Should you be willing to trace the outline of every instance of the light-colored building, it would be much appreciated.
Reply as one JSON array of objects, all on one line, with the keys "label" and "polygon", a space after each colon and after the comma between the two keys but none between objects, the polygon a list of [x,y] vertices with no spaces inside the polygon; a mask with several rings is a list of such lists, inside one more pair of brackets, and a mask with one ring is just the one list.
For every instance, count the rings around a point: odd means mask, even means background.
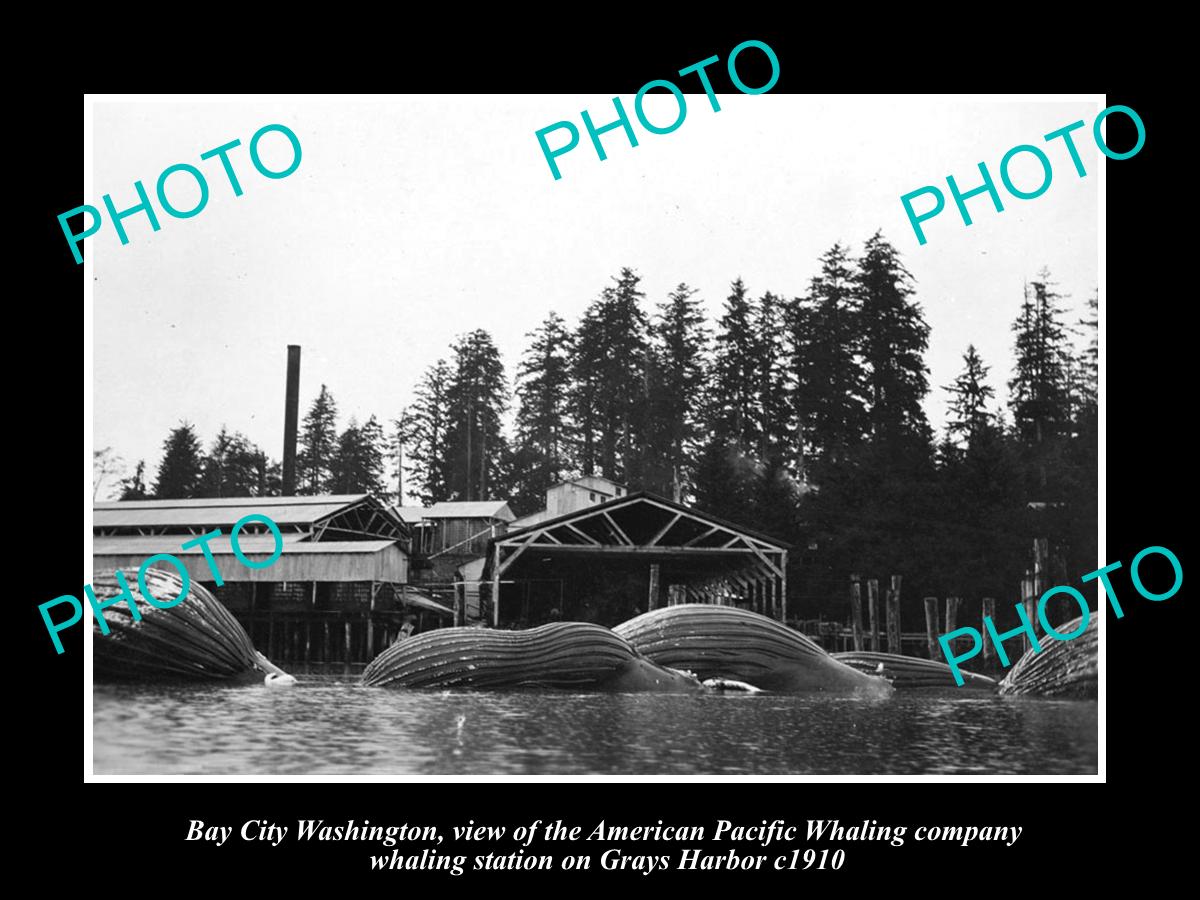
[{"label": "light-colored building", "polygon": [[567,480],[548,489],[546,493],[546,508],[515,520],[510,527],[514,530],[566,514],[628,495],[628,490],[626,486],[600,476],[588,475]]},{"label": "light-colored building", "polygon": [[[93,567],[96,572],[116,569],[135,574],[145,559],[156,554],[170,554],[181,562],[192,579],[208,588],[237,617],[259,649],[278,662],[350,665],[365,664],[386,645],[408,615],[426,616],[425,627],[435,627],[452,616],[451,610],[410,588],[410,529],[395,512],[368,494],[273,497],[119,501],[95,503],[93,525]],[[252,514],[267,516],[280,529],[283,545],[279,558],[265,568],[249,568],[236,557],[229,537],[235,523]],[[276,549],[276,540],[264,523],[252,521],[239,534],[239,549],[250,560],[266,561]],[[218,588],[201,544],[183,550],[181,545],[216,529],[222,534],[206,542],[223,584]],[[171,562],[162,559],[153,565],[173,570]]]}]

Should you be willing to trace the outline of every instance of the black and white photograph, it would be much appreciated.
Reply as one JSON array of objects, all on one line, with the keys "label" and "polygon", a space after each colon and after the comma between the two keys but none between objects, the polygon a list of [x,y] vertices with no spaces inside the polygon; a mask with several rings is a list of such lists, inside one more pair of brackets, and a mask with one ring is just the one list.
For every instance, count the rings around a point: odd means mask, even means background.
[{"label": "black and white photograph", "polygon": [[[713,66],[714,94],[689,75],[641,94],[89,96],[85,208],[64,222],[63,256],[82,255],[88,290],[92,579],[74,625],[68,602],[42,611],[53,642],[85,629],[92,777],[448,778],[801,776],[902,777],[1103,776],[1102,630],[1116,620],[1102,583],[1105,166],[1128,165],[1103,146],[1105,95],[838,95],[781,93],[761,88],[771,70],[751,46],[741,85]],[[1148,591],[1168,590],[1172,556],[1142,562]]]}]

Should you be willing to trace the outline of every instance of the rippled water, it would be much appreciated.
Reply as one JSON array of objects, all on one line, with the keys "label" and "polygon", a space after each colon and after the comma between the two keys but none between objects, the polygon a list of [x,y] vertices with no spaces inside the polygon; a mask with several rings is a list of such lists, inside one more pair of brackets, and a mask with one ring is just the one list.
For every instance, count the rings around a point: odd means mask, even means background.
[{"label": "rippled water", "polygon": [[329,682],[281,690],[251,687],[97,687],[94,697],[95,774],[663,774],[1095,773],[1097,765],[1097,704],[1092,702],[966,697],[950,692],[898,694],[883,701],[779,695],[692,695],[430,692],[375,689]]}]

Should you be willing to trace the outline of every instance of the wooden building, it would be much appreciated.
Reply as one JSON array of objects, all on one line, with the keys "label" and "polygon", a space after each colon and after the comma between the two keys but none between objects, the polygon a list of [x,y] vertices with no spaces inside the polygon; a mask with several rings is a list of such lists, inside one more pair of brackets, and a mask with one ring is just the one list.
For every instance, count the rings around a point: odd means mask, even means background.
[{"label": "wooden building", "polygon": [[443,597],[452,603],[456,571],[462,564],[485,555],[490,539],[506,533],[515,517],[505,500],[489,501],[439,502],[428,508],[412,507],[396,507],[395,512],[408,526],[413,535],[412,553],[413,563],[412,582],[426,587],[438,597]]},{"label": "wooden building", "polygon": [[[409,616],[417,617],[419,629],[449,624],[453,611],[410,585],[410,529],[394,511],[368,494],[100,502],[94,508],[93,568],[136,572],[146,558],[164,552],[181,560],[193,579],[203,584],[234,613],[262,652],[276,662],[346,670],[366,663],[388,644]],[[243,565],[235,556],[228,537],[235,522],[252,513],[265,515],[278,525],[283,539],[283,553],[268,568],[254,569]],[[264,524],[255,523],[242,530],[238,543],[245,556],[260,561],[271,557],[276,541]],[[223,584],[218,588],[201,546],[181,550],[181,543],[219,528],[223,535],[207,542]],[[172,569],[168,561],[154,563]]]},{"label": "wooden building", "polygon": [[[480,602],[494,625],[526,626],[557,618],[615,624],[639,613],[668,603],[699,602],[739,605],[785,621],[787,556],[789,544],[647,492],[629,493],[606,479],[576,480],[549,489],[547,511],[515,521],[514,528],[490,540],[480,579],[484,587]],[[601,481],[612,487],[609,500],[583,500],[596,493]]]}]

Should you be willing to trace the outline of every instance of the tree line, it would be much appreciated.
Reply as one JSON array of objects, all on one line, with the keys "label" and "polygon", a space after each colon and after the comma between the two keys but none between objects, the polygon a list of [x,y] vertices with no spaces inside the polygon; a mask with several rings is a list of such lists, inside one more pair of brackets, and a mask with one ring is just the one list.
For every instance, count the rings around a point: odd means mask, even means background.
[{"label": "tree line", "polygon": [[[821,607],[844,610],[846,575],[907,574],[906,594],[1006,595],[1026,568],[1033,537],[1049,537],[1064,580],[1089,569],[1096,558],[1097,430],[1096,298],[1083,321],[1067,322],[1059,294],[1045,269],[1024,286],[1013,323],[1014,375],[1003,407],[988,381],[989,367],[971,344],[964,348],[962,372],[947,386],[948,417],[939,439],[922,409],[931,387],[925,359],[930,333],[911,277],[895,248],[876,232],[857,253],[836,243],[819,258],[817,272],[802,295],[752,294],[740,277],[732,281],[717,322],[709,323],[696,290],[683,282],[649,308],[637,273],[624,267],[571,325],[553,311],[530,333],[511,390],[493,338],[481,328],[463,335],[421,377],[409,407],[385,427],[374,416],[339,430],[336,402],[324,384],[304,417],[297,463],[297,493],[372,493],[430,504],[442,500],[508,499],[518,515],[542,508],[545,489],[572,474],[594,474],[682,501],[789,541],[797,591]],[[239,433],[222,430],[206,452],[191,426],[184,422],[167,437],[156,482],[147,490],[142,464],[121,485],[121,497],[262,496],[280,492],[279,465]],[[1085,333],[1082,351],[1072,337]]]}]

